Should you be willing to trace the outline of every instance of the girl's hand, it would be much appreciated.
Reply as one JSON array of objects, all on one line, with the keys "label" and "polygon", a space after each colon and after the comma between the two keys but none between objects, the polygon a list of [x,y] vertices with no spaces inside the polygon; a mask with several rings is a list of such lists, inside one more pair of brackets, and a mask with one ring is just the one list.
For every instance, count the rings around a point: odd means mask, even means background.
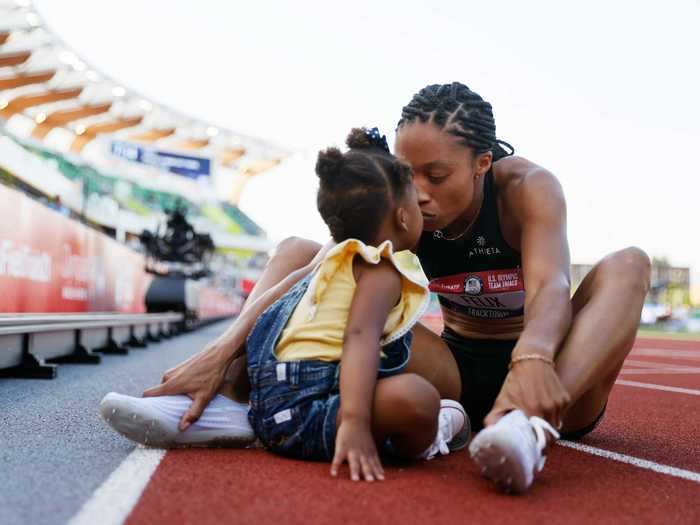
[{"label": "girl's hand", "polygon": [[536,416],[544,418],[557,429],[561,428],[563,414],[570,404],[570,397],[562,385],[553,366],[538,360],[528,360],[516,363],[506,377],[505,381],[491,411],[484,420],[486,426],[493,424],[508,411],[515,409],[521,409],[529,416]]},{"label": "girl's hand", "polygon": [[185,394],[192,398],[193,402],[190,407],[181,418],[179,428],[182,432],[198,419],[212,398],[216,395],[223,383],[228,364],[222,349],[215,345],[211,345],[180,364],[166,371],[163,376],[161,384],[148,389],[142,393],[144,397]]},{"label": "girl's hand", "polygon": [[350,470],[350,476],[353,481],[359,481],[363,475],[366,481],[371,482],[376,479],[384,481],[384,473],[370,428],[368,423],[345,419],[341,423],[337,431],[335,453],[331,467],[331,476],[336,476],[341,465],[347,460]]}]

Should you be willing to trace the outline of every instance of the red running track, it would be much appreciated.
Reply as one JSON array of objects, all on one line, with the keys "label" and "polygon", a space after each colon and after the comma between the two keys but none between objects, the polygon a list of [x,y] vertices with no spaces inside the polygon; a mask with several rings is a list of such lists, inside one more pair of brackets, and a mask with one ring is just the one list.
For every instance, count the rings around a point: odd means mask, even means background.
[{"label": "red running track", "polygon": [[[481,477],[465,452],[413,465],[387,467],[387,481],[370,484],[329,478],[327,464],[287,460],[261,450],[181,450],[168,452],[127,521],[131,525],[161,523],[307,524],[311,525],[351,523],[405,525],[436,523],[649,523],[700,524],[700,483],[695,482],[563,447],[553,447],[545,469],[529,494],[518,496],[500,495]],[[583,440],[586,445],[700,473],[700,395],[617,384],[613,392],[604,421],[598,429]],[[680,386],[700,393],[700,373],[672,373],[636,374],[631,371],[662,365],[700,367],[700,343],[643,340],[638,342],[619,379],[664,386]],[[676,350],[691,351],[697,358],[673,357]],[[659,350],[648,355],[644,349]]]}]

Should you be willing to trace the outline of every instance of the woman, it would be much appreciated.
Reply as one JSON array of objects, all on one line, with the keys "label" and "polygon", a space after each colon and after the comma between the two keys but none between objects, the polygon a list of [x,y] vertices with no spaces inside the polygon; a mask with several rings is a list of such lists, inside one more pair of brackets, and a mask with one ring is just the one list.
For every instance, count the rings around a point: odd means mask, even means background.
[{"label": "woman", "polygon": [[[562,189],[553,174],[528,160],[508,154],[497,140],[491,105],[461,83],[424,87],[403,110],[397,129],[395,154],[411,165],[425,224],[417,252],[431,282],[431,289],[439,294],[446,329],[440,337],[421,326],[415,328],[408,371],[421,375],[435,386],[442,397],[461,400],[476,428],[482,422],[488,428],[475,438],[470,451],[487,475],[505,489],[524,490],[541,467],[545,444],[558,436],[552,425],[573,440],[591,431],[602,417],[610,390],[633,343],[649,281],[650,265],[647,255],[635,247],[613,253],[597,264],[570,298],[569,251],[566,233],[566,208]],[[232,388],[244,389],[245,363],[233,359],[258,315],[315,266],[328,248],[298,238],[282,241],[236,322],[221,337],[188,361],[165,373],[162,384],[145,392],[146,396],[185,393],[195,400],[180,422],[183,429],[194,422],[225,379],[227,369]]]}]

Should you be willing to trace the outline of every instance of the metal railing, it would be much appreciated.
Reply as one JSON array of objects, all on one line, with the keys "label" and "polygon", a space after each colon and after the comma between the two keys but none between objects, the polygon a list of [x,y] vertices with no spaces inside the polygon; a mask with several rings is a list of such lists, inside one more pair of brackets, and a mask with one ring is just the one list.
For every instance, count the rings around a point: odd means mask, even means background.
[{"label": "metal railing", "polygon": [[88,314],[0,314],[0,377],[41,378],[49,379],[56,376],[58,364],[66,363],[79,364],[99,364],[102,354],[128,354],[128,347],[144,347],[149,343],[171,337],[185,330],[186,324],[185,316],[181,313],[133,314],[96,313]]}]

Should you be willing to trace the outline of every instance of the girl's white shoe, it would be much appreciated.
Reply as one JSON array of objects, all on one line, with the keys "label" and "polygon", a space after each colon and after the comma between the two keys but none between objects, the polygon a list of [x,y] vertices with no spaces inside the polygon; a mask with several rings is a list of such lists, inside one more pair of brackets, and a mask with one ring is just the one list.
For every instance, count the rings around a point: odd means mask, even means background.
[{"label": "girl's white shoe", "polygon": [[470,421],[464,409],[461,404],[455,401],[447,399],[442,399],[441,401],[438,424],[438,430],[434,441],[426,451],[421,454],[419,458],[429,460],[435,457],[439,454],[444,455],[460,450],[466,447],[469,442],[471,431]]}]

